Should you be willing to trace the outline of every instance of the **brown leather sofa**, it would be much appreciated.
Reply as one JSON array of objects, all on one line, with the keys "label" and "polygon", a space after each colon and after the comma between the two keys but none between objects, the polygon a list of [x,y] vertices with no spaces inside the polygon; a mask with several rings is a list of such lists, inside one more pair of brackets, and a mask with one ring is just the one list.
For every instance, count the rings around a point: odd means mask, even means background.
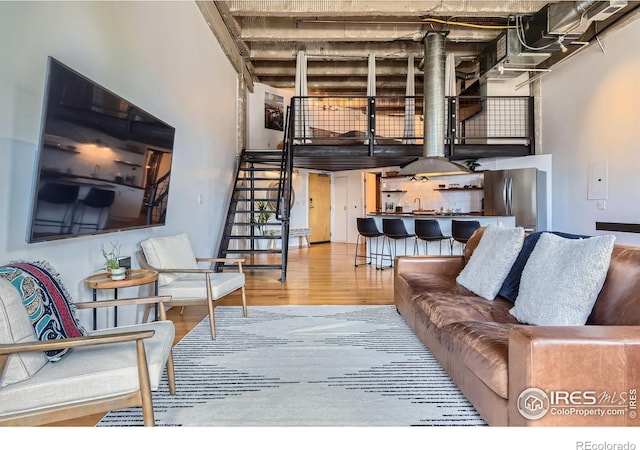
[{"label": "brown leather sofa", "polygon": [[640,409],[635,396],[640,387],[640,247],[615,245],[605,282],[586,326],[531,326],[520,324],[508,311],[514,304],[498,296],[494,301],[487,301],[456,283],[456,276],[462,269],[480,240],[484,229],[479,229],[469,240],[463,256],[414,256],[398,257],[395,262],[394,287],[395,304],[399,312],[489,425],[500,426],[638,426]]}]

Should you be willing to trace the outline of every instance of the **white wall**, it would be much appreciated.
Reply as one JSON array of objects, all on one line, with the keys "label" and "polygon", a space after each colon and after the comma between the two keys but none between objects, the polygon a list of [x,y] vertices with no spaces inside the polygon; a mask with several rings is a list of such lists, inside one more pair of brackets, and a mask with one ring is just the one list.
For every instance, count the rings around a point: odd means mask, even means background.
[{"label": "white wall", "polygon": [[[273,88],[257,82],[254,86],[254,92],[248,95],[247,104],[247,148],[255,150],[276,149],[284,137],[284,132],[265,128],[264,101],[266,92],[282,96],[285,113],[293,94],[291,90]],[[295,198],[290,217],[290,227],[308,227],[308,171],[300,168],[294,175],[292,180]],[[290,249],[300,246],[298,237],[289,240]]]},{"label": "white wall", "polygon": [[[0,155],[3,161],[0,173],[0,264],[20,259],[49,261],[62,276],[65,285],[76,301],[90,299],[90,292],[83,286],[83,279],[101,268],[100,244],[117,239],[122,245],[123,255],[133,255],[140,241],[151,236],[188,232],[199,255],[211,256],[216,248],[224,218],[220,211],[226,211],[235,163],[236,147],[236,76],[194,2],[0,2],[0,62]],[[175,127],[176,132],[167,226],[154,228],[27,245],[26,237],[41,115],[46,64],[49,54]],[[82,316],[82,322],[89,326],[87,314]],[[119,296],[138,292],[128,289]],[[197,202],[198,194],[203,196],[202,205]]]},{"label": "white wall", "polygon": [[[634,223],[640,223],[640,142],[638,135],[640,124],[640,46],[640,21],[636,21],[602,40],[605,52],[595,43],[559,65],[542,78],[542,152],[553,154],[553,226],[555,230],[592,235],[610,233],[595,230],[595,221]],[[605,210],[598,210],[596,200],[587,200],[588,164],[605,160],[608,165],[608,197]],[[640,234],[614,232],[617,243],[640,245]]]},{"label": "white wall", "polygon": [[264,101],[266,92],[284,97],[283,98],[283,106],[285,115],[293,93],[292,90],[278,89],[259,83],[254,83],[254,92],[248,95],[247,104],[247,109],[248,115],[247,120],[248,124],[247,131],[247,145],[249,149],[276,149],[279,143],[283,142],[284,132],[265,128],[265,114]]}]

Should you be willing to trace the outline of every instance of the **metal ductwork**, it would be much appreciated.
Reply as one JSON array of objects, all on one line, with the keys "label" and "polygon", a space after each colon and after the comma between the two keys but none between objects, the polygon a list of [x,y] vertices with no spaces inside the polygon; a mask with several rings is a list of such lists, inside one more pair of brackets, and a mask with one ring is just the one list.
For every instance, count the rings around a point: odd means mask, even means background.
[{"label": "metal ductwork", "polygon": [[578,40],[587,30],[593,21],[603,21],[618,12],[628,4],[628,0],[613,0],[603,1],[584,0],[572,2],[560,2],[548,4],[530,18],[523,21],[524,38],[527,45],[535,48],[544,47],[548,51],[557,51],[562,49],[561,42],[564,46],[574,40]]},{"label": "metal ductwork", "polygon": [[446,33],[438,32],[428,32],[423,40],[425,58],[423,87],[424,91],[424,132],[423,157],[405,166],[399,171],[400,175],[452,173],[465,173],[469,171],[463,166],[449,161],[444,154],[445,122],[445,41]]},{"label": "metal ductwork", "polygon": [[531,17],[523,17],[515,22],[518,29],[511,28],[502,33],[486,47],[480,56],[480,75],[484,78],[492,79],[513,78],[518,77],[524,72],[537,70],[538,65],[550,57],[553,52],[567,51],[567,46],[575,41],[579,41],[592,22],[604,20],[614,14],[627,5],[627,0],[616,0],[602,1],[584,0],[582,1],[549,3]]}]

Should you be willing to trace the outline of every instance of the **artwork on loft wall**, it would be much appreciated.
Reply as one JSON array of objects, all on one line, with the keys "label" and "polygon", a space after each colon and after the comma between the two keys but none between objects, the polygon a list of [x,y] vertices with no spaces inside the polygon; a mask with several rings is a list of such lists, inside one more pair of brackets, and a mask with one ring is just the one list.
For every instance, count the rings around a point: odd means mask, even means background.
[{"label": "artwork on loft wall", "polygon": [[283,97],[265,91],[265,128],[279,131],[283,131],[284,114]]}]

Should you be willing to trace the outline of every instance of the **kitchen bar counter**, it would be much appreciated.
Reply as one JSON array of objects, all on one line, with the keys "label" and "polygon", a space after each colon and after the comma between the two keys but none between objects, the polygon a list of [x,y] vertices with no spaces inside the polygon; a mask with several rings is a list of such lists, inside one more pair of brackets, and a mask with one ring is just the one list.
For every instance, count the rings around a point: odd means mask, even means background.
[{"label": "kitchen bar counter", "polygon": [[[438,221],[443,234],[447,236],[451,236],[451,220],[477,220],[481,226],[486,226],[490,224],[508,227],[515,227],[515,216],[491,216],[467,214],[441,215],[418,213],[417,214],[406,212],[408,213],[368,213],[367,215],[374,218],[379,230],[382,231],[382,218],[401,218],[405,224],[406,228],[409,233],[414,233],[415,229],[414,224],[415,219],[434,219]],[[439,253],[439,247],[438,243],[431,243],[429,249],[429,254]],[[407,245],[407,254],[413,254],[413,240],[408,240]],[[397,247],[398,255],[404,254],[404,243],[399,241]],[[442,254],[449,254],[450,250],[449,246],[442,244]],[[424,255],[424,242],[420,242],[420,253]],[[454,247],[454,253],[457,254],[461,251],[459,244]]]}]

